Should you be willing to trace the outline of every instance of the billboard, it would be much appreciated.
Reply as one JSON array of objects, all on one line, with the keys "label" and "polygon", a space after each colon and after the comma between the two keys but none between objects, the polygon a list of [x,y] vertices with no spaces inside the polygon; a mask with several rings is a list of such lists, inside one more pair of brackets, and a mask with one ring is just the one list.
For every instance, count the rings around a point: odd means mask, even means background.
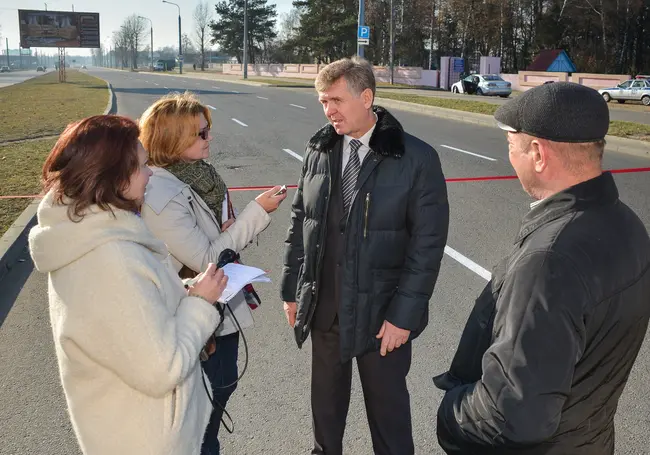
[{"label": "billboard", "polygon": [[99,13],[62,11],[18,10],[20,35],[20,44],[22,48],[40,47],[100,48]]}]

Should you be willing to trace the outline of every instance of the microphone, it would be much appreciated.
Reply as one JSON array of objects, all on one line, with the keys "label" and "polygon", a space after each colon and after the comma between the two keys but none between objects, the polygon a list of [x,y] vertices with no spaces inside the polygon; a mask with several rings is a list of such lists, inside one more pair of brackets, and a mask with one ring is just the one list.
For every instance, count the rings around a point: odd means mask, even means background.
[{"label": "microphone", "polygon": [[220,254],[218,258],[217,265],[216,263],[217,268],[222,268],[226,265],[230,263],[234,263],[240,259],[240,255],[231,249],[224,249]]}]

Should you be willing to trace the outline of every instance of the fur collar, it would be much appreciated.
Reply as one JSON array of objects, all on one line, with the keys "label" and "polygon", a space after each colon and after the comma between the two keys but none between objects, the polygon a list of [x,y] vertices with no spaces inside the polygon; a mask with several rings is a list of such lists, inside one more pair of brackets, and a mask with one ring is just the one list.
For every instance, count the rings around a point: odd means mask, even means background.
[{"label": "fur collar", "polygon": [[[378,120],[370,140],[370,148],[379,155],[386,157],[401,158],[405,151],[403,138],[404,132],[400,123],[384,108],[380,106],[373,106],[373,111],[377,114]],[[331,150],[338,139],[343,137],[337,134],[333,126],[328,123],[319,130],[310,140],[308,145],[315,150],[322,152],[327,152]]]}]

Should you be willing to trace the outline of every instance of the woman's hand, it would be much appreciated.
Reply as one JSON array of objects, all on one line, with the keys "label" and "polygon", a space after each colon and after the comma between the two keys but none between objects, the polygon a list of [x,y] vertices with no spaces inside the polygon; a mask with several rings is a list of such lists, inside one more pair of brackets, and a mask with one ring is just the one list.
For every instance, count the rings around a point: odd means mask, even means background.
[{"label": "woman's hand", "polygon": [[231,218],[222,224],[221,228],[221,232],[225,232],[235,221],[235,218]]},{"label": "woman's hand", "polygon": [[210,263],[207,269],[193,286],[189,290],[188,295],[202,298],[212,304],[215,304],[221,296],[226,287],[228,281],[228,277],[224,273],[222,269],[218,269],[214,263]]},{"label": "woman's hand", "polygon": [[260,206],[268,213],[271,213],[277,209],[281,203],[287,196],[286,190],[283,194],[278,195],[274,195],[281,189],[281,186],[275,186],[275,187],[257,196],[255,199]]}]

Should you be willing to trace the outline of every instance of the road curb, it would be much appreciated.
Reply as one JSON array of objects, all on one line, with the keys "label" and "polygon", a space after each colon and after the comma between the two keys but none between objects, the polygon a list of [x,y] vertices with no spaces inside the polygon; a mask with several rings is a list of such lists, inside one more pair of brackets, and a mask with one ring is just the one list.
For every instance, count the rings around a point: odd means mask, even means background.
[{"label": "road curb", "polygon": [[103,114],[104,115],[112,114],[116,113],[117,109],[117,103],[116,96],[112,88],[111,84],[107,82],[107,88],[109,96],[108,99],[107,106]]},{"label": "road curb", "polygon": [[[138,74],[152,74],[170,77],[181,77],[214,81],[217,82],[223,82],[244,85],[263,87],[275,87],[275,85],[267,83],[251,81],[245,81],[234,79],[229,79],[222,77],[211,77],[211,73],[200,74],[189,73],[177,74],[179,73],[155,72],[148,71],[144,72],[138,72]],[[103,68],[115,71],[129,72],[131,71],[112,68]]]},{"label": "road curb", "polygon": [[9,272],[26,250],[29,230],[36,224],[36,213],[41,199],[34,199],[29,205],[19,216],[0,239],[0,281]]},{"label": "road curb", "polygon": [[[498,128],[493,117],[489,115],[468,112],[457,110],[424,105],[402,101],[376,97],[376,102],[383,106],[405,111],[458,121],[496,128]],[[608,135],[606,137],[607,145],[606,149],[610,151],[647,158],[650,158],[650,142],[646,142],[637,140]]]},{"label": "road curb", "polygon": [[[36,223],[36,217],[40,198],[31,201],[27,208],[18,217],[4,234],[0,238],[0,280],[10,271],[26,250],[28,242],[28,235],[29,231]],[[106,115],[115,113],[117,109],[116,97],[111,84],[107,82],[108,102],[103,114]]]}]

